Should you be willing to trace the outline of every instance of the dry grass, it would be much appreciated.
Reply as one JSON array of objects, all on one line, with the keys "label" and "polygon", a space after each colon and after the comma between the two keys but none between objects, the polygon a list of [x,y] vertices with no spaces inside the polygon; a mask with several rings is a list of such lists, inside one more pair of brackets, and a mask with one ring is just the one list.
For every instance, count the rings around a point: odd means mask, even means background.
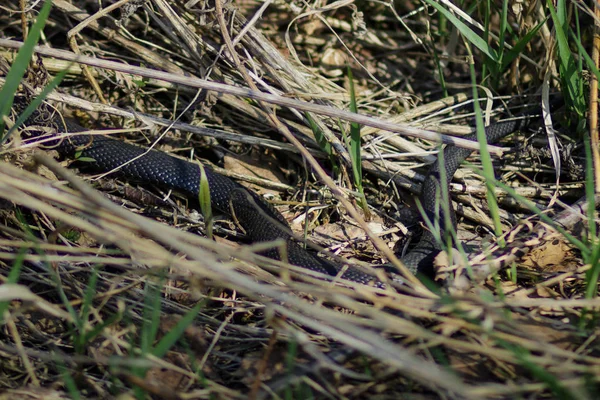
[{"label": "dry grass", "polygon": [[[455,269],[444,269],[450,277],[443,290],[418,283],[385,290],[350,284],[334,284],[304,270],[256,255],[264,245],[238,244],[232,223],[217,224],[218,241],[204,239],[202,218],[184,200],[154,188],[140,188],[108,178],[76,173],[16,140],[2,150],[7,162],[0,163],[0,196],[2,200],[0,240],[0,298],[4,321],[0,333],[0,387],[7,390],[3,398],[34,396],[104,398],[122,395],[173,399],[216,398],[475,398],[534,397],[595,398],[600,377],[596,320],[600,301],[589,293],[590,269],[553,229],[519,221],[531,215],[530,210],[498,189],[507,243],[519,242],[530,227],[542,237],[522,244],[535,255],[515,265],[489,277],[489,262],[479,282],[452,279]],[[110,10],[76,30],[76,49],[90,58],[73,65],[67,32],[97,10],[97,3],[55,0],[42,43],[52,48],[39,51],[49,74],[70,69],[59,94],[51,95],[60,110],[92,128],[126,128],[118,134],[141,145],[153,145],[181,156],[216,159],[211,147],[238,163],[230,173],[267,193],[297,229],[308,221],[315,238],[339,255],[378,264],[390,254],[389,245],[400,238],[405,226],[391,219],[419,188],[424,164],[435,159],[434,132],[460,134],[471,132],[472,116],[456,109],[470,110],[471,86],[464,44],[442,20],[416,1],[389,7],[389,3],[222,3],[149,1],[125,19],[121,10]],[[499,177],[540,208],[561,211],[583,195],[581,152],[565,150],[581,143],[579,137],[563,137],[563,175],[557,187],[550,154],[525,132],[515,141],[528,143],[516,153],[506,152]],[[523,54],[489,85],[497,96],[482,104],[486,117],[496,117],[507,100],[517,109],[544,84],[557,90],[556,67],[550,64],[552,34],[542,29]],[[466,168],[458,174],[464,183],[453,185],[460,214],[466,217],[458,234],[480,240],[493,225],[488,216],[485,185]],[[362,125],[364,185],[374,219],[368,224],[354,203],[350,159],[342,134],[349,132],[349,120]],[[34,13],[2,13],[2,38],[22,38],[20,17],[31,19]],[[544,18],[534,6],[510,17],[514,30],[533,26]],[[360,115],[351,115],[346,64],[352,66]],[[330,147],[317,146],[308,116],[327,138]],[[570,213],[569,232],[580,238],[588,231]],[[7,49],[2,55],[11,60],[14,54]],[[499,24],[492,17],[491,32]]]}]

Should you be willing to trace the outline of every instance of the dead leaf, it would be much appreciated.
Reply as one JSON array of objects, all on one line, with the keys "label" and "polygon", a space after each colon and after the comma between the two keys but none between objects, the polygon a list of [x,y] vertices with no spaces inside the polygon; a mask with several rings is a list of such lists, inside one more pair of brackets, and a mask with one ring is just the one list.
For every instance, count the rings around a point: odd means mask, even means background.
[{"label": "dead leaf", "polygon": [[531,250],[528,254],[523,257],[521,264],[528,268],[541,271],[556,272],[564,272],[572,270],[572,265],[566,261],[572,257],[572,251],[562,238],[555,238],[552,240],[546,240],[539,246]]},{"label": "dead leaf", "polygon": [[[233,157],[225,155],[224,160],[224,166],[226,170],[239,174],[268,180],[279,183],[288,183],[284,175],[280,172],[278,167],[279,161],[267,154],[254,151],[247,155]],[[268,194],[279,197],[279,192],[258,185],[242,182],[242,184],[254,191],[261,196]]]}]

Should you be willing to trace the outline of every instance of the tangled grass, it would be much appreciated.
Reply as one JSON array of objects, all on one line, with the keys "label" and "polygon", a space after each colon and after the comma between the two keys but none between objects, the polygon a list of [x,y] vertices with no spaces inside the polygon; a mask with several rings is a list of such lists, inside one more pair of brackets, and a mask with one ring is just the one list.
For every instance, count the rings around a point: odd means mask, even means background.
[{"label": "tangled grass", "polygon": [[[206,239],[204,222],[187,198],[89,173],[81,161],[79,173],[29,145],[23,136],[13,134],[3,147],[4,162],[0,163],[1,226],[0,231],[0,383],[5,395],[103,398],[122,396],[175,399],[378,398],[596,398],[599,378],[597,311],[598,247],[593,179],[598,147],[594,129],[595,73],[578,44],[593,36],[594,13],[581,3],[559,3],[556,10],[538,2],[465,2],[460,9],[447,2],[256,2],[116,2],[99,11],[97,3],[54,0],[33,62],[22,83],[41,89],[50,75],[65,74],[58,91],[47,95],[60,112],[94,129],[108,128],[125,140],[228,167],[222,171],[259,190],[279,208],[294,227],[335,254],[373,264],[386,260],[407,230],[396,216],[419,190],[426,164],[434,161],[439,141],[478,146],[438,135],[471,133],[474,114],[494,119],[507,109],[515,115],[523,104],[539,102],[540,92],[561,92],[567,107],[563,114],[547,113],[560,133],[548,137],[525,131],[484,153],[503,154],[498,183],[473,173],[474,156],[450,189],[462,220],[457,235],[475,255],[488,232],[501,233],[509,253],[471,261],[469,276],[449,261],[439,272],[445,279],[431,285],[408,276],[405,286],[383,289],[332,281],[305,270],[260,256],[266,245],[240,243],[235,226],[226,220],[215,223],[216,240]],[[0,20],[2,57],[14,66],[15,52],[42,5],[4,5]],[[583,80],[583,69],[590,71],[591,83]]]}]

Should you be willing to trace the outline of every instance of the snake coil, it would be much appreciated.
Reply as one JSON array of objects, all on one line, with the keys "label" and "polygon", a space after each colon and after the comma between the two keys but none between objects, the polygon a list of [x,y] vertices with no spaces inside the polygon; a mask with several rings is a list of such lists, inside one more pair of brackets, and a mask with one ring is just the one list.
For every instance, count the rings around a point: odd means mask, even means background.
[{"label": "snake coil", "polygon": [[[159,151],[146,149],[105,136],[75,135],[52,140],[51,144],[63,157],[72,158],[77,155],[95,160],[89,164],[97,171],[109,171],[117,169],[122,177],[178,191],[193,199],[198,199],[201,179],[201,167],[197,164],[180,159]],[[229,216],[235,215],[236,220],[253,242],[261,242],[284,239],[287,245],[287,261],[294,265],[332,276],[338,275],[343,267],[305,250],[294,238],[289,226],[281,214],[254,193],[228,178],[213,171],[208,166],[204,168],[210,191],[211,206]],[[442,239],[447,229],[456,229],[456,218],[451,206],[449,215],[452,227],[444,226],[443,208],[436,212],[436,199],[441,187],[447,188],[460,164],[471,154],[472,150],[447,145],[443,153],[443,174],[438,161],[432,164],[423,184],[420,199],[423,208],[428,218],[439,217]],[[424,230],[419,243],[400,260],[414,273],[431,270],[433,259],[442,250],[432,232]],[[31,126],[52,126],[59,133],[74,133],[87,130],[71,120],[64,120],[55,112],[39,107],[26,122]],[[494,143],[507,135],[524,127],[530,119],[526,118],[504,121],[490,125],[484,130],[488,143]],[[340,278],[364,284],[373,283],[377,286],[384,285],[371,275],[351,266],[345,266]],[[271,250],[264,255],[279,260],[279,251]],[[476,139],[476,135],[469,135],[467,139]]]}]

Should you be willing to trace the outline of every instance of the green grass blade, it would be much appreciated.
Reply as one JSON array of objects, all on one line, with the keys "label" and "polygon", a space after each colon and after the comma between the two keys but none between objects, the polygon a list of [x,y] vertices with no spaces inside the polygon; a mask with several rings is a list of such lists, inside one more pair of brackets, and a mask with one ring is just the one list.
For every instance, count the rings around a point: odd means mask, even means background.
[{"label": "green grass blade", "polygon": [[153,345],[158,333],[160,321],[162,297],[161,292],[161,288],[164,282],[164,277],[160,276],[157,282],[147,281],[145,286],[144,295],[144,308],[142,328],[140,335],[141,342],[139,347],[143,355],[151,354]]},{"label": "green grass blade", "polygon": [[594,172],[593,161],[590,143],[590,137],[586,134],[583,139],[586,157],[586,185],[585,183],[586,198],[588,202],[588,206],[586,211],[587,215],[587,224],[588,228],[587,237],[590,248],[590,253],[586,256],[582,253],[583,259],[585,263],[592,267],[586,272],[586,286],[585,297],[589,299],[597,297],[597,287],[600,274],[600,263],[598,259],[600,250],[600,245],[597,234],[595,215],[596,211],[594,199],[595,197]]},{"label": "green grass blade", "polygon": [[502,64],[501,71],[503,71],[520,55],[527,45],[532,39],[546,23],[548,19],[546,18],[537,25],[516,42],[514,46],[510,49],[503,53],[502,60]]},{"label": "green grass blade", "polygon": [[520,365],[530,372],[537,380],[545,384],[551,392],[553,392],[557,399],[570,399],[579,398],[575,394],[569,391],[567,387],[564,386],[560,379],[535,362],[531,360],[531,355],[529,350],[523,347],[506,341],[500,338],[496,338],[499,344],[514,354]]},{"label": "green grass blade", "polygon": [[487,141],[481,108],[479,102],[475,70],[474,65],[470,62],[470,68],[474,105],[477,139],[480,145],[480,157],[483,171],[486,178],[486,196],[490,212],[490,215],[494,225],[494,233],[499,239],[502,235],[502,226],[498,204],[495,195],[495,188],[493,184],[494,178],[494,170],[491,157],[487,145]]},{"label": "green grass blade", "polygon": [[122,312],[117,312],[117,313],[110,315],[108,318],[104,319],[102,323],[96,325],[90,330],[83,335],[83,342],[89,346],[90,341],[99,336],[101,332],[103,332],[105,328],[114,324],[122,318]]},{"label": "green grass blade", "polygon": [[82,301],[82,305],[80,315],[82,319],[87,319],[96,291],[98,278],[98,267],[96,266],[91,270],[91,274],[89,279],[87,285]]},{"label": "green grass blade", "polygon": [[[350,144],[351,150],[350,155],[352,160],[355,183],[357,187],[362,187],[362,178],[361,155],[361,139],[360,132],[361,128],[358,123],[352,122],[350,126]],[[351,70],[348,66],[348,76],[350,99],[350,111],[354,113],[358,113],[353,75]]]},{"label": "green grass blade", "polygon": [[[499,60],[500,62],[504,54],[505,44],[505,35],[507,31],[508,27],[508,1],[504,0],[502,3],[502,9],[500,17],[499,41],[498,46],[498,50]],[[491,11],[490,14],[491,16]],[[486,28],[487,30],[487,25]]]},{"label": "green grass blade", "polygon": [[28,67],[34,51],[35,46],[39,40],[49,14],[52,4],[51,0],[46,0],[40,11],[36,20],[30,31],[27,39],[19,51],[13,63],[11,68],[6,77],[4,85],[0,91],[0,135],[4,136],[4,132],[5,126],[4,121],[4,117],[8,115],[12,106],[15,95]]},{"label": "green grass blade", "polygon": [[552,0],[547,0],[548,8],[555,26],[556,37],[558,45],[558,54],[560,74],[563,88],[564,97],[568,104],[571,104],[575,112],[581,117],[585,116],[586,107],[583,87],[582,72],[578,70],[574,56],[571,51],[569,43],[567,39],[568,31],[568,22],[566,19],[566,6],[563,0],[558,0],[556,10],[553,4]]},{"label": "green grass blade", "polygon": [[0,139],[0,144],[3,144],[12,134],[18,127],[20,127],[39,106],[56,87],[58,87],[68,72],[69,66],[56,75],[55,77],[42,91],[28,106],[19,116],[13,127],[4,135]]},{"label": "green grass blade", "polygon": [[[357,190],[360,194],[360,204],[365,215],[369,215],[368,205],[364,194],[362,168],[361,161],[361,135],[360,133],[361,127],[358,123],[352,122],[350,125],[350,157],[352,162],[352,166],[354,181]],[[358,113],[353,75],[349,66],[348,68],[348,76],[350,99],[350,111],[354,113]]]},{"label": "green grass blade", "polygon": [[[39,255],[45,268],[52,280],[54,281],[57,293],[65,308],[75,322],[78,320],[78,314],[70,302],[65,292],[60,278],[47,260],[45,252],[38,246],[33,246],[33,251]],[[20,209],[16,208],[15,211],[15,215],[20,225],[22,230],[25,234],[25,238],[32,243],[38,243],[38,239],[30,227]]]},{"label": "green grass blade", "polygon": [[[15,257],[15,260],[6,280],[5,280],[3,284],[16,284],[20,276],[24,261],[27,250],[26,248],[20,248],[18,252]],[[10,302],[6,301],[2,301],[0,304],[0,325],[4,324],[4,312],[9,308]]]},{"label": "green grass blade", "polygon": [[98,276],[98,272],[95,266],[92,270],[82,301],[82,305],[78,317],[75,321],[77,332],[74,332],[75,351],[81,355],[85,350],[87,339],[85,339],[86,333],[86,323],[88,320],[92,302],[96,292]]},{"label": "green grass blade", "polygon": [[580,40],[579,39],[575,37],[574,33],[571,33],[572,38],[573,38],[576,45],[580,54],[582,55],[583,60],[584,60],[587,67],[596,77],[600,82],[600,72],[591,58],[582,45]]},{"label": "green grass blade", "polygon": [[177,323],[157,344],[152,351],[152,354],[157,357],[163,357],[175,344],[183,334],[185,330],[194,320],[200,311],[205,305],[205,301],[201,301],[186,313]]},{"label": "green grass blade", "polygon": [[200,182],[199,198],[198,198],[200,206],[205,222],[206,230],[206,234],[209,239],[213,239],[213,217],[210,194],[210,190],[208,180],[204,166],[202,164],[198,164],[201,173]]},{"label": "green grass blade", "polygon": [[65,364],[63,359],[56,356],[56,362],[57,368],[61,375],[66,391],[69,395],[69,399],[78,400],[82,398],[81,394],[77,386],[76,381],[70,372],[70,368]]},{"label": "green grass blade", "polygon": [[498,62],[498,55],[495,49],[474,31],[470,28],[451,12],[434,0],[425,0],[426,2],[437,10],[447,18],[460,32],[470,43],[481,51],[493,62]]},{"label": "green grass blade", "polygon": [[308,122],[315,137],[315,139],[318,145],[324,152],[330,156],[334,155],[333,154],[332,145],[328,142],[323,133],[314,119],[308,112],[304,114]]},{"label": "green grass blade", "polygon": [[339,167],[338,162],[335,156],[333,151],[333,147],[326,137],[321,129],[313,118],[310,113],[306,112],[304,115],[309,124],[319,148],[327,154],[329,160],[332,165],[332,171],[334,175],[339,174]]}]

